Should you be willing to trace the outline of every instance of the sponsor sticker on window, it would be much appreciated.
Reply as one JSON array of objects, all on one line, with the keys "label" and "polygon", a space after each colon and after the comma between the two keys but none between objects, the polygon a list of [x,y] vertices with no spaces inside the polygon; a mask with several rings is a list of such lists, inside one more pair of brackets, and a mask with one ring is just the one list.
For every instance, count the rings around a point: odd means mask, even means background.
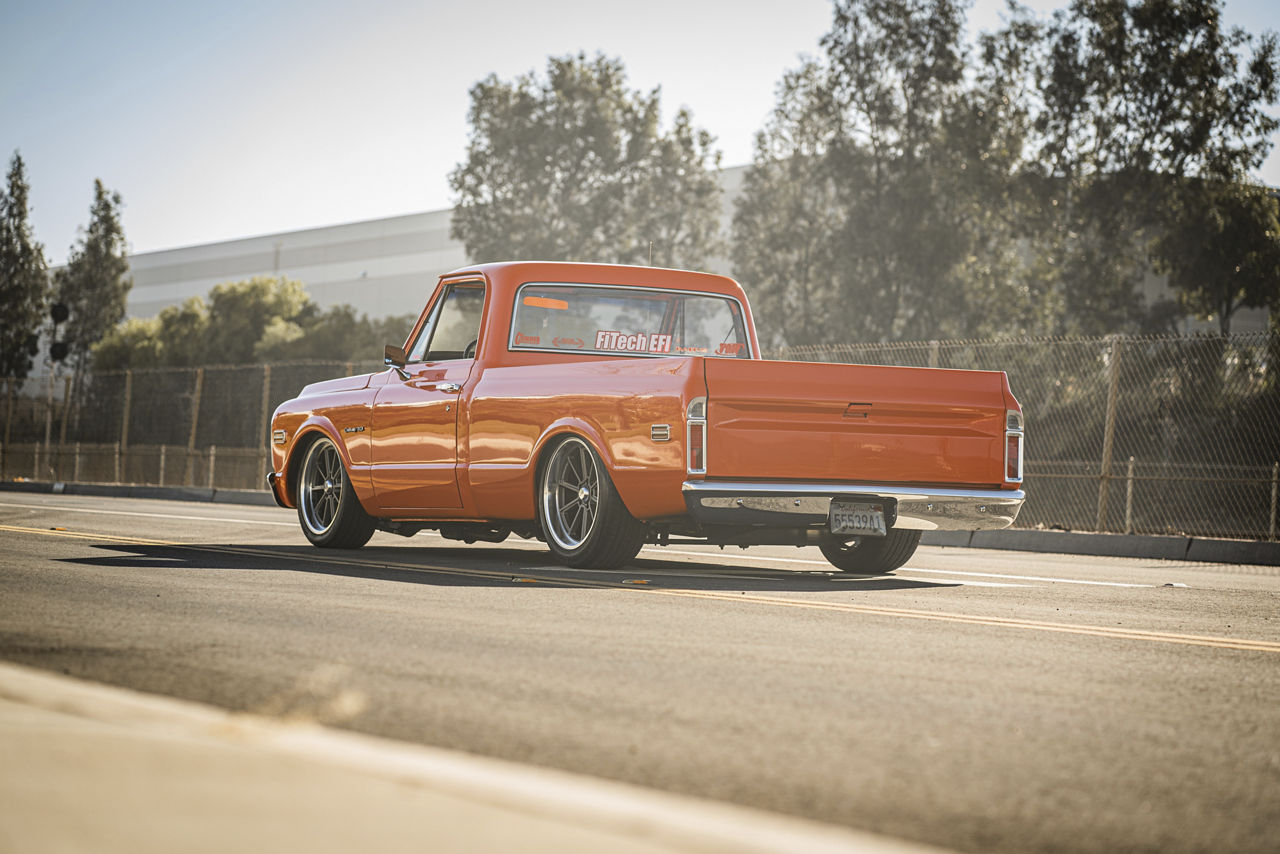
[{"label": "sponsor sticker on window", "polygon": [[641,333],[629,334],[613,330],[601,330],[596,333],[594,350],[645,353],[670,353],[672,336],[660,333]]}]

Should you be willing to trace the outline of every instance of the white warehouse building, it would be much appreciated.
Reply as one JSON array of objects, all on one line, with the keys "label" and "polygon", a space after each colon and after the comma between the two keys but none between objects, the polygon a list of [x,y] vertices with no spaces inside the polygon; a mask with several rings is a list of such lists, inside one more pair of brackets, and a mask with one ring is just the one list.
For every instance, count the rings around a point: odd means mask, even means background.
[{"label": "white warehouse building", "polygon": [[[472,262],[512,259],[468,259],[463,245],[449,236],[452,210],[446,209],[130,255],[129,259],[133,284],[126,309],[129,317],[149,317],[192,296],[202,296],[219,283],[246,279],[258,275],[282,275],[302,282],[314,301],[324,308],[345,303],[372,317],[419,313],[439,275]],[[732,213],[747,166],[722,170],[722,226],[727,236]],[[706,267],[712,272],[729,273],[727,259],[712,259]]]}]

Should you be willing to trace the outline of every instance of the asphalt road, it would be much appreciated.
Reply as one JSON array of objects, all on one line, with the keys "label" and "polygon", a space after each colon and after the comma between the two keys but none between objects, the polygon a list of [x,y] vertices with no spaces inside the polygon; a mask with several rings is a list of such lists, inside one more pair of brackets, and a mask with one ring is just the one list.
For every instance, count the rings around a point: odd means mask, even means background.
[{"label": "asphalt road", "polygon": [[1280,568],[1077,557],[925,547],[895,576],[861,580],[831,572],[815,549],[646,548],[633,566],[613,573],[558,568],[538,543],[464,546],[424,534],[409,540],[381,534],[357,552],[325,552],[306,545],[292,514],[271,508],[79,497],[0,494],[0,658],[94,680],[269,715],[306,717],[344,728],[719,799],[967,851],[1275,851],[1280,843]]}]

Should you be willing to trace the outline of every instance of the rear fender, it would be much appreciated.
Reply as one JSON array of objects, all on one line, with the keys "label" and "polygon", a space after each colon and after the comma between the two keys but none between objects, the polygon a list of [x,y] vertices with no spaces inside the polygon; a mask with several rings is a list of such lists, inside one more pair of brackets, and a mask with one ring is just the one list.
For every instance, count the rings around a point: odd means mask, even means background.
[{"label": "rear fender", "polygon": [[536,518],[538,484],[546,457],[545,452],[563,438],[572,435],[585,440],[600,457],[612,481],[617,484],[616,472],[617,468],[616,462],[598,426],[579,418],[563,418],[554,422],[544,431],[535,444],[532,455],[534,476],[532,493],[534,513]]}]

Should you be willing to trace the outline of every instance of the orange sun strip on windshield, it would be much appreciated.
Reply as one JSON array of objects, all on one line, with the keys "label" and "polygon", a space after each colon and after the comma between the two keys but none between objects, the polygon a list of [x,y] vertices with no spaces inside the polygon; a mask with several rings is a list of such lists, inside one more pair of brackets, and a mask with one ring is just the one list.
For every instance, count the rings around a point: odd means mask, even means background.
[{"label": "orange sun strip on windshield", "polygon": [[523,304],[527,306],[560,310],[568,310],[568,301],[544,297],[530,296],[523,297]]}]

